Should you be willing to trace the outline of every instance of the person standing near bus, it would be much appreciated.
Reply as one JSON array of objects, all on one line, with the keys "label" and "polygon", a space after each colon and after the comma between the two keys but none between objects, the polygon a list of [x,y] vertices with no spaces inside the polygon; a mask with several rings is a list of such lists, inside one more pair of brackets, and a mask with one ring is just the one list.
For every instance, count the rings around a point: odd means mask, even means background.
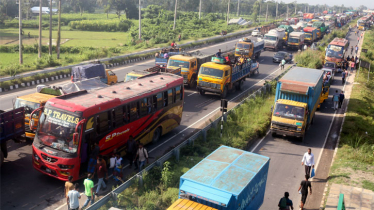
[{"label": "person standing near bus", "polygon": [[144,166],[146,161],[147,161],[147,165],[149,163],[148,158],[148,151],[144,148],[142,143],[140,143],[137,152],[135,159],[135,161],[138,157],[139,159],[139,171],[141,171],[143,166]]},{"label": "person standing near bus", "polygon": [[94,142],[94,147],[91,153],[89,162],[87,171],[90,173],[94,173],[95,167],[97,162],[97,158],[99,154],[100,150],[100,147],[99,147],[97,142]]},{"label": "person standing near bus", "polygon": [[94,202],[94,194],[93,190],[94,186],[94,182],[92,180],[92,174],[90,173],[88,173],[87,177],[84,181],[85,190],[85,194],[87,197],[87,199],[84,204],[82,208],[82,209],[86,207],[89,203],[91,200],[91,206]]}]

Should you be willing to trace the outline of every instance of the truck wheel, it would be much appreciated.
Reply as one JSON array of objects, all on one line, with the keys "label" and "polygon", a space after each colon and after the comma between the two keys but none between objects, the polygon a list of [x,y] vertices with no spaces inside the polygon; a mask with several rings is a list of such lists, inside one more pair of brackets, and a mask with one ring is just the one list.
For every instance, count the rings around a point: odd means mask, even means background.
[{"label": "truck wheel", "polygon": [[194,77],[192,77],[190,82],[189,86],[191,89],[195,89],[197,85],[196,80],[196,78]]},{"label": "truck wheel", "polygon": [[223,93],[221,93],[221,98],[224,99],[226,98],[227,94],[227,87],[224,87]]},{"label": "truck wheel", "polygon": [[203,90],[199,90],[200,95],[204,96],[205,95],[205,91]]},{"label": "truck wheel", "polygon": [[273,132],[271,133],[272,137],[276,137],[277,136],[276,132]]},{"label": "truck wheel", "polygon": [[237,85],[237,90],[242,91],[243,89],[244,79],[242,80],[240,80],[238,86]]},{"label": "truck wheel", "polygon": [[110,85],[114,85],[114,82],[111,82]]},{"label": "truck wheel", "polygon": [[1,148],[0,149],[2,153],[3,157],[7,158],[8,154],[7,147],[7,142],[3,142],[3,144],[2,142],[0,146]]},{"label": "truck wheel", "polygon": [[0,149],[0,167],[1,167],[4,161],[4,156],[2,151]]}]

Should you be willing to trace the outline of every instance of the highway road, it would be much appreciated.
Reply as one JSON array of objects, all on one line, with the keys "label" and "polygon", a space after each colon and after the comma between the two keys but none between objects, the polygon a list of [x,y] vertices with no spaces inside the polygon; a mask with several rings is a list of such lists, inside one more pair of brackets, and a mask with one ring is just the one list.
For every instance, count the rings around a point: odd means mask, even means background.
[{"label": "highway road", "polygon": [[[5,161],[2,167],[1,174],[1,209],[67,209],[64,205],[67,202],[63,196],[64,183],[48,176],[42,174],[33,169],[31,162],[31,142],[25,142],[18,144],[10,142],[8,146],[9,150],[9,156]],[[200,96],[196,91],[186,89],[184,109],[181,125],[165,136],[156,144],[147,145],[152,160],[163,155],[167,150],[185,139],[186,136],[190,135],[198,128],[202,125],[219,110],[220,102],[220,98],[218,95],[208,94],[205,96]],[[262,86],[264,79],[270,80],[280,73],[278,65],[271,62],[274,52],[264,51],[259,59],[260,65],[260,73],[248,78],[244,84],[244,90],[251,89]],[[35,92],[35,88],[26,89],[0,95],[1,104],[0,109],[10,109],[12,106],[12,100],[18,96],[29,94]],[[142,63],[138,63],[131,66],[126,66],[113,69],[119,79],[123,78],[129,72],[135,69],[145,69],[154,66],[154,60],[150,60]],[[233,47],[237,40],[230,41],[210,46],[200,49],[201,53],[214,53],[221,49],[224,51]],[[234,91],[229,93],[228,99],[233,101],[238,99],[244,92]],[[53,83],[53,85],[62,84],[69,80]]]},{"label": "highway road", "polygon": [[[311,148],[318,163],[321,150],[324,146],[330,125],[334,117],[331,100],[327,100],[316,114],[313,126],[308,130],[305,142],[300,142],[296,139],[278,136],[274,138],[268,134],[249,150],[271,158],[264,204],[260,208],[264,210],[276,209],[279,200],[285,191],[289,191],[295,207],[299,206],[300,196],[297,190],[304,173],[304,169],[301,165],[301,159],[307,148]],[[1,173],[1,209],[66,209],[66,201],[63,195],[63,182],[42,174],[33,169],[31,162],[31,142],[24,142],[19,144],[9,143],[9,158],[5,160]],[[156,144],[147,145],[152,161],[161,156],[169,149],[183,140],[206,122],[211,117],[219,111],[220,99],[218,95],[211,95],[201,96],[195,91],[186,89],[184,109],[181,125],[165,136]],[[274,52],[264,51],[259,59],[260,63],[260,73],[253,76],[244,83],[244,90],[253,89],[262,85],[265,79],[269,80],[280,73],[278,65],[271,62]],[[0,109],[11,109],[13,97],[34,92],[35,88],[0,95],[1,104]],[[114,69],[119,78],[123,78],[128,72],[134,69],[143,69],[153,66],[154,61],[150,60],[142,63],[121,67]],[[220,49],[224,50],[232,48],[236,40],[234,40],[200,49],[204,53],[214,53]],[[335,79],[330,92],[343,88],[338,74]],[[236,91],[229,93],[228,99],[235,102],[243,92]]]}]

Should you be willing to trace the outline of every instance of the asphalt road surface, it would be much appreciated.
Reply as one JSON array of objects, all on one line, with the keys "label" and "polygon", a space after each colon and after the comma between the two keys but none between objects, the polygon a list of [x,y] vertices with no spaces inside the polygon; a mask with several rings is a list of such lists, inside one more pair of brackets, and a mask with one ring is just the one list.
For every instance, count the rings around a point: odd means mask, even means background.
[{"label": "asphalt road surface", "polygon": [[[2,166],[1,173],[1,209],[66,209],[66,200],[63,195],[64,187],[64,183],[56,179],[40,173],[33,169],[31,159],[32,151],[31,142],[25,142],[17,144],[11,141],[8,143],[9,155]],[[153,161],[158,157],[162,156],[168,149],[184,140],[187,136],[192,134],[199,126],[204,125],[206,121],[218,111],[220,104],[220,98],[218,95],[208,94],[204,96],[200,96],[196,91],[187,89],[186,88],[184,110],[181,125],[165,136],[156,144],[147,145],[151,157],[153,157]],[[263,85],[265,79],[270,80],[280,73],[278,65],[272,62],[272,57],[275,52],[265,51],[258,60],[260,63],[260,73],[254,75],[247,79],[242,90],[254,89]],[[29,94],[35,92],[35,88],[31,88],[0,95],[1,104],[0,109],[11,109],[12,105],[12,100],[18,96]],[[154,66],[154,60],[150,60],[142,63],[138,63],[131,66],[126,66],[113,69],[119,79],[124,78],[127,73],[135,69],[142,70]],[[224,50],[232,48],[237,40],[233,40],[227,42],[209,46],[199,50],[203,53],[215,53],[220,49]],[[240,98],[243,92],[233,91],[228,94],[228,100],[234,100]],[[62,84],[70,81],[67,80],[52,84],[55,85]]]}]

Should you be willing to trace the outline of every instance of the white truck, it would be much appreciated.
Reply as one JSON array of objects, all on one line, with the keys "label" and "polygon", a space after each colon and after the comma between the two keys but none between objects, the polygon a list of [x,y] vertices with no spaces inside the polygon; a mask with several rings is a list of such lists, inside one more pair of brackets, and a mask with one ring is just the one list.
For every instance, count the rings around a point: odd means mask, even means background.
[{"label": "white truck", "polygon": [[282,47],[285,46],[285,42],[284,42],[283,38],[285,35],[285,29],[281,28],[274,28],[276,29],[271,29],[264,37],[265,45],[264,50],[268,49],[272,49],[275,51],[276,51],[280,48],[284,48]]},{"label": "white truck", "polygon": [[262,37],[262,35],[260,31],[258,30],[253,30],[251,34],[252,37]]}]

